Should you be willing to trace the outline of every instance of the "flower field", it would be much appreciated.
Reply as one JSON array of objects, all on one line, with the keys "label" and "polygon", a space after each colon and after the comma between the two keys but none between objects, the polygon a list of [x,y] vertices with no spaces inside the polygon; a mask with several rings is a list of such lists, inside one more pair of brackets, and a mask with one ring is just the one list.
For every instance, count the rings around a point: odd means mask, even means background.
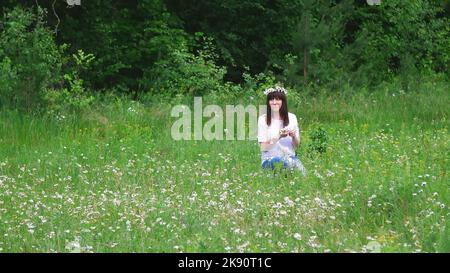
[{"label": "flower field", "polygon": [[[99,105],[90,111],[76,116],[34,117],[7,110],[0,113],[0,252],[379,252],[450,252],[449,107],[449,85],[443,84],[427,84],[422,91],[409,93],[390,88],[372,93],[344,94],[291,95],[289,111],[298,115],[302,138],[297,154],[309,173],[306,177],[296,173],[273,172],[260,169],[259,149],[255,141],[175,141],[171,139],[170,103],[147,104],[120,99]],[[314,151],[312,135],[320,127],[326,135],[325,152]]]}]

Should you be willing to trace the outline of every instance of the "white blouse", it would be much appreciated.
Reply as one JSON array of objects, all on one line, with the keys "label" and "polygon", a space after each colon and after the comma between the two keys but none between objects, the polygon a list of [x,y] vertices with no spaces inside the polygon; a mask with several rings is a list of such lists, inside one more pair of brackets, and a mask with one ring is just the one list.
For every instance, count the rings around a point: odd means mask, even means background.
[{"label": "white blouse", "polygon": [[[272,118],[271,125],[267,127],[266,118],[265,114],[258,118],[258,143],[267,142],[274,137],[278,136],[279,132],[283,127],[283,121]],[[271,150],[262,152],[261,159],[263,161],[272,157],[277,156],[281,157],[286,156],[294,156],[295,154],[292,137],[288,136],[282,138],[277,141],[276,145],[273,146]],[[294,131],[296,137],[300,142],[300,133],[297,118],[293,113],[288,113],[289,120],[289,124],[285,128],[289,129]]]}]

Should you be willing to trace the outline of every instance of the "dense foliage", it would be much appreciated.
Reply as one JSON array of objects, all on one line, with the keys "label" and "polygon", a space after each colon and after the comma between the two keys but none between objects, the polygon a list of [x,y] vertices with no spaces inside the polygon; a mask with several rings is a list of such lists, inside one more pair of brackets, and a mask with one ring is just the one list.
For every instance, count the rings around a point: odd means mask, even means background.
[{"label": "dense foliage", "polygon": [[[5,0],[0,5],[3,15],[0,31],[2,47],[0,53],[2,93],[16,98],[23,97],[38,100],[37,93],[59,81],[69,85],[68,81],[61,80],[64,74],[76,67],[73,60],[64,65],[71,56],[80,50],[95,57],[87,69],[78,70],[78,75],[87,89],[94,91],[111,90],[134,95],[161,93],[176,94],[203,94],[213,91],[223,91],[231,86],[225,82],[245,83],[245,76],[262,74],[291,86],[325,86],[336,90],[343,86],[372,87],[398,76],[405,90],[425,76],[435,73],[448,73],[450,60],[450,1],[419,0],[415,1],[382,1],[381,5],[370,6],[365,1],[337,0],[320,1],[304,0],[286,1],[238,0],[182,0],[107,1],[99,0],[83,1],[80,6],[68,7],[66,1],[22,1]],[[61,46],[68,48],[63,53]],[[39,11],[38,6],[48,12]],[[68,70],[58,72],[62,67]]]}]

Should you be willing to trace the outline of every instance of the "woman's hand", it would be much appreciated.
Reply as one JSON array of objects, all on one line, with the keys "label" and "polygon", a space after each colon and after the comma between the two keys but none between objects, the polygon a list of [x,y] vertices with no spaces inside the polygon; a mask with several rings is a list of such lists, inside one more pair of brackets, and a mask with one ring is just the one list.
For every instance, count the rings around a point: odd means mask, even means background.
[{"label": "woman's hand", "polygon": [[288,136],[293,137],[295,136],[295,131],[293,130],[289,130],[288,135]]},{"label": "woman's hand", "polygon": [[282,128],[279,133],[279,138],[285,137],[289,135],[289,131],[291,131],[285,128]]},{"label": "woman's hand", "polygon": [[295,131],[290,129],[284,128],[283,127],[280,131],[279,136],[280,134],[280,139],[281,137],[285,137],[289,136],[294,137],[295,135]]}]

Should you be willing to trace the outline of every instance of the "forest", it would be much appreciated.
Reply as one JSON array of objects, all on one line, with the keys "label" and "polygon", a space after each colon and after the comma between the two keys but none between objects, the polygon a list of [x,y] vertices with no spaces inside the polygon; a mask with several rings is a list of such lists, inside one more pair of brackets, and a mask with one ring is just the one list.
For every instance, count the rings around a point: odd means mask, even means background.
[{"label": "forest", "polygon": [[326,88],[334,92],[343,86],[375,88],[379,84],[397,79],[406,92],[425,77],[442,74],[448,79],[450,53],[449,25],[450,1],[384,1],[377,5],[368,5],[369,1],[336,0],[320,1],[305,0],[285,1],[254,1],[178,0],[108,1],[96,0],[84,1],[78,5],[69,5],[70,1],[29,1],[3,0],[0,6],[3,18],[0,26],[1,48],[1,104],[28,109],[54,103],[56,99],[77,100],[82,95],[107,91],[129,95],[134,99],[157,92],[167,94],[200,95],[212,92],[225,92],[231,88],[236,92],[258,87],[269,82],[279,82],[299,90],[319,88]]}]

